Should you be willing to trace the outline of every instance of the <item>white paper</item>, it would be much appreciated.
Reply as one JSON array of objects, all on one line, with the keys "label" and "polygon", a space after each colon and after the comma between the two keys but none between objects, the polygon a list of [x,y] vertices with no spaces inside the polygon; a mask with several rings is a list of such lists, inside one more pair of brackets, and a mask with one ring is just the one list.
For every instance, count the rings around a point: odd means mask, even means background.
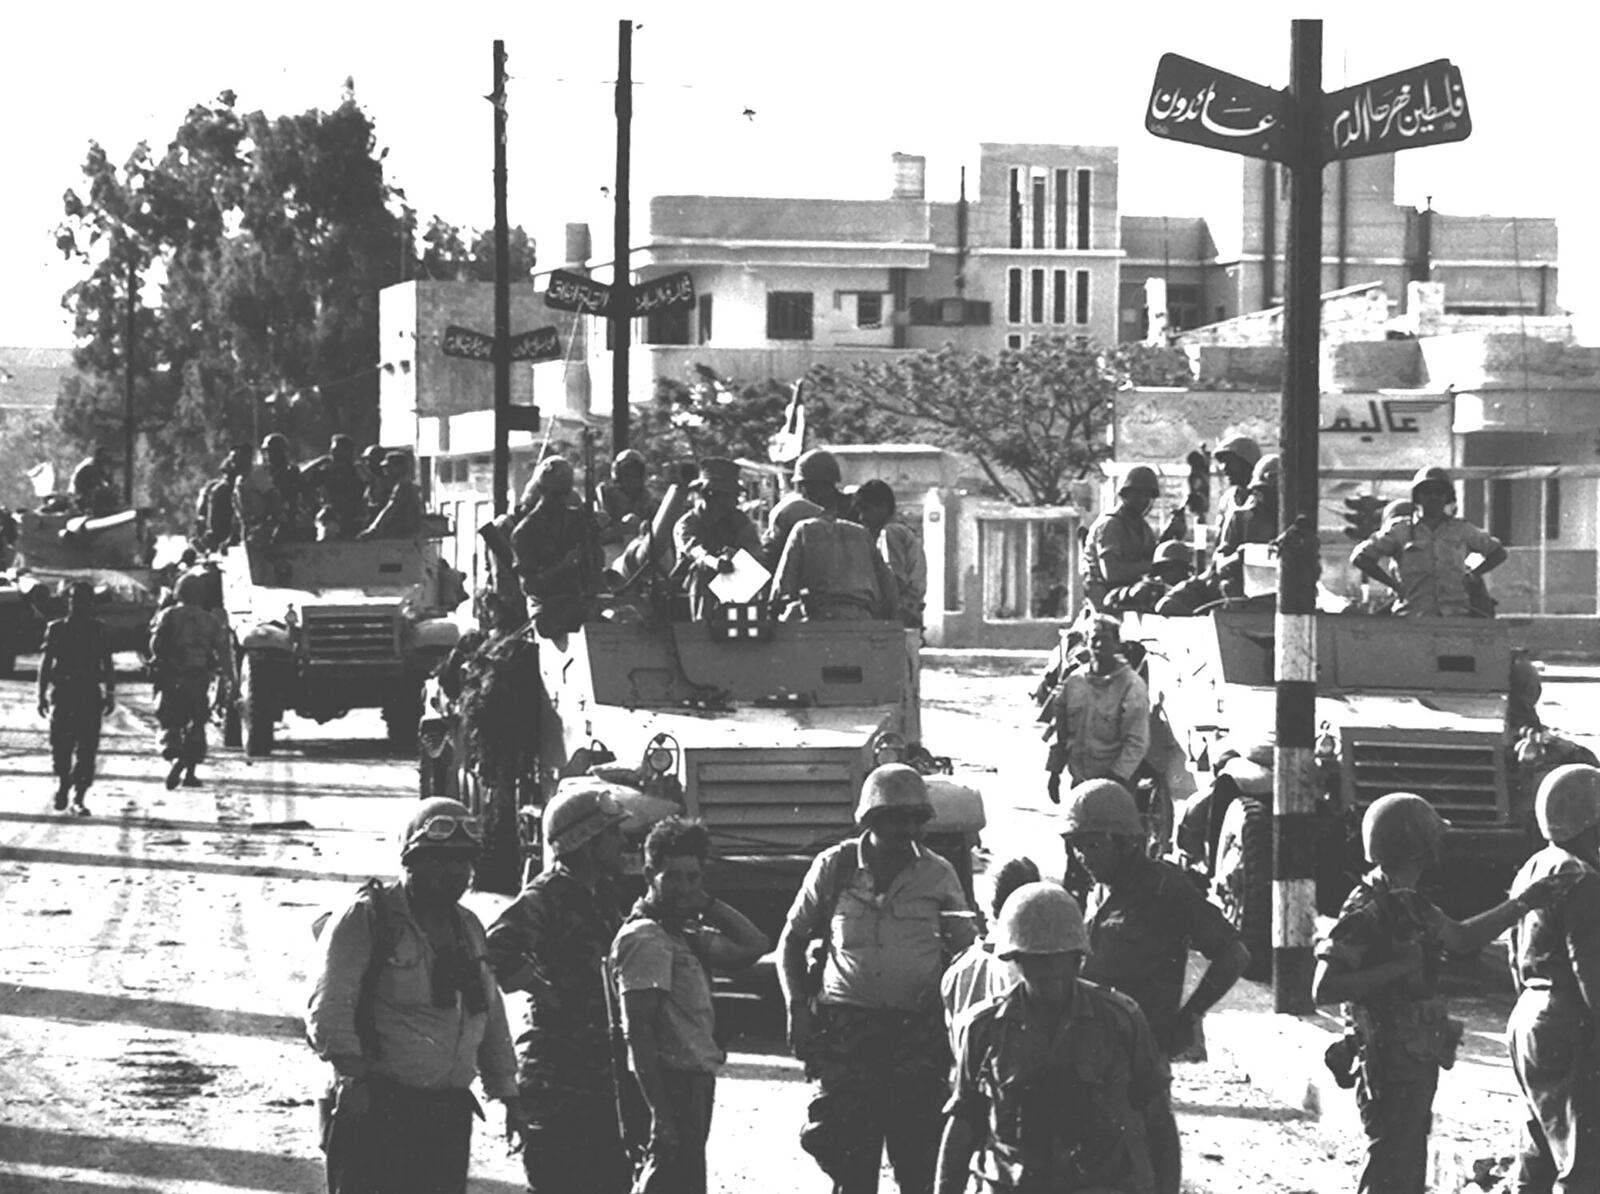
[{"label": "white paper", "polygon": [[723,604],[740,604],[751,601],[769,581],[771,575],[764,565],[746,550],[741,549],[732,557],[733,571],[717,574],[709,583],[709,591]]}]

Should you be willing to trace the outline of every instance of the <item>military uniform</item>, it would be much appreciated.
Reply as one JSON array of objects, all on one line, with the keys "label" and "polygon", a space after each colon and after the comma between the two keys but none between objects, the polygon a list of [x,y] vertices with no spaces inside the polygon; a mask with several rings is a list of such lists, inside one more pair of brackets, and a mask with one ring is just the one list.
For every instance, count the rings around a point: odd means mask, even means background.
[{"label": "military uniform", "polygon": [[986,1147],[981,1151],[977,1176],[982,1190],[1038,1194],[1067,1194],[1087,1190],[1150,1194],[1155,1188],[1145,1126],[1150,1105],[1169,1100],[1167,1074],[1146,1021],[1133,999],[1080,979],[1060,1025],[1052,1033],[1030,1019],[1025,987],[1019,986],[969,1012],[957,1029],[960,1045],[954,1072],[954,1090],[944,1114],[965,1123]]},{"label": "military uniform", "polygon": [[1367,873],[1346,900],[1337,923],[1316,947],[1316,956],[1338,970],[1357,971],[1394,961],[1410,941],[1420,942],[1426,954],[1422,972],[1410,979],[1391,983],[1345,1007],[1349,1023],[1359,1042],[1361,1064],[1356,1097],[1367,1139],[1367,1157],[1358,1188],[1361,1194],[1421,1194],[1425,1187],[1431,1108],[1441,1068],[1453,1065],[1461,1024],[1449,1018],[1437,991],[1440,945],[1436,932],[1444,914],[1414,890],[1393,888],[1379,869]]},{"label": "military uniform", "polygon": [[217,616],[194,604],[178,604],[160,612],[152,626],[149,647],[157,689],[156,717],[161,729],[162,757],[191,769],[205,758],[210,685],[213,676],[231,676],[231,662],[226,633]]},{"label": "military uniform", "polygon": [[385,503],[366,528],[359,533],[358,539],[415,537],[421,532],[424,513],[420,490],[416,483],[408,479],[393,481]]},{"label": "military uniform", "polygon": [[896,581],[867,531],[858,524],[829,515],[800,521],[791,531],[782,552],[772,589],[775,602],[797,603],[808,620],[862,620],[895,618],[899,608]]},{"label": "military uniform", "polygon": [[1133,583],[1141,579],[1152,562],[1157,544],[1156,536],[1143,516],[1119,507],[1097,518],[1090,528],[1081,559],[1085,599],[1096,609],[1101,609],[1108,589]]},{"label": "military uniform", "polygon": [[54,772],[59,782],[54,807],[65,810],[69,787],[75,790],[79,807],[94,778],[102,719],[114,688],[114,669],[102,622],[92,617],[83,615],[54,620],[46,628],[39,675],[39,696],[50,700],[50,735]]},{"label": "military uniform", "polygon": [[547,637],[577,629],[584,617],[586,556],[591,576],[597,574],[602,562],[591,534],[590,517],[584,509],[571,501],[542,498],[517,523],[511,534],[511,543],[523,589],[540,634]]},{"label": "military uniform", "polygon": [[319,541],[352,539],[365,523],[365,481],[355,461],[338,459],[330,453],[306,463],[301,472],[302,484],[317,494],[318,506],[315,515],[316,536]]},{"label": "military uniform", "polygon": [[1518,998],[1508,1024],[1512,1066],[1531,1113],[1525,1129],[1515,1188],[1518,1192],[1575,1194],[1600,1189],[1600,1057],[1596,1010],[1588,1001],[1600,987],[1600,873],[1568,851],[1552,843],[1525,863],[1511,887],[1513,897],[1544,876],[1567,871],[1582,872],[1561,906],[1530,912],[1512,930],[1510,957]]},{"label": "military uniform", "polygon": [[1374,561],[1385,557],[1393,559],[1400,589],[1394,608],[1397,615],[1465,617],[1472,613],[1472,602],[1468,587],[1466,559],[1468,555],[1489,556],[1503,549],[1498,539],[1468,521],[1448,515],[1435,526],[1430,526],[1419,512],[1410,517],[1391,520],[1380,533],[1362,542],[1351,555],[1352,564],[1359,557]]},{"label": "military uniform", "polygon": [[688,585],[692,618],[699,620],[706,618],[715,599],[707,587],[716,574],[714,561],[724,552],[742,549],[759,559],[762,553],[761,539],[753,523],[741,510],[733,509],[722,519],[712,519],[703,507],[697,506],[682,515],[673,529],[674,545],[680,559],[692,565]]},{"label": "military uniform", "polygon": [[517,1038],[519,1096],[530,1127],[523,1156],[529,1189],[534,1194],[603,1194],[628,1190],[630,1172],[618,1132],[611,1064],[609,1024],[600,967],[622,922],[614,886],[600,875],[592,893],[559,861],[536,878],[488,929],[488,956],[498,979],[507,990],[529,990],[524,1029]]},{"label": "military uniform", "polygon": [[770,571],[776,570],[789,536],[795,526],[802,521],[823,516],[825,512],[822,506],[809,500],[797,492],[791,492],[783,497],[774,507],[768,519],[768,528],[761,540],[761,557]]}]

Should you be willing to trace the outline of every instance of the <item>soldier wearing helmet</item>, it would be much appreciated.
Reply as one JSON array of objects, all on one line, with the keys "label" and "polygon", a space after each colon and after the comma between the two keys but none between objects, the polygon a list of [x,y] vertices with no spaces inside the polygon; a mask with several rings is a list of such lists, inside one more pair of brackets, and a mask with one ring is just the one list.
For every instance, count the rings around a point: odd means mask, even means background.
[{"label": "soldier wearing helmet", "polygon": [[887,620],[899,617],[900,608],[898,584],[869,532],[862,525],[839,516],[834,507],[794,525],[783,545],[772,585],[772,595],[784,618],[792,620]]},{"label": "soldier wearing helmet", "polygon": [[341,433],[331,436],[328,453],[307,463],[301,470],[302,486],[307,493],[316,495],[315,534],[318,541],[351,539],[370,520],[364,516],[366,483],[356,457],[355,442],[351,436]]},{"label": "soldier wearing helmet", "polygon": [[1572,1191],[1600,1189],[1600,980],[1600,768],[1571,763],[1554,769],[1542,780],[1536,796],[1536,818],[1547,845],[1525,863],[1510,887],[1514,898],[1523,898],[1538,884],[1555,876],[1572,883],[1563,901],[1528,913],[1511,929],[1510,960],[1518,1000],[1508,1022],[1508,1044],[1514,1071],[1529,1109],[1513,1187],[1523,1191]]},{"label": "soldier wearing helmet", "polygon": [[474,913],[461,905],[482,840],[481,823],[462,804],[446,798],[415,802],[400,831],[401,880],[364,885],[344,907],[332,913],[319,937],[320,959],[306,1013],[307,1039],[334,1072],[322,1106],[328,1194],[389,1190],[423,1190],[465,1194],[474,1113],[481,1115],[469,1087],[479,1077],[486,1095],[504,1104],[508,1139],[524,1130],[516,1083],[516,1068],[503,1002],[487,960],[484,928]]},{"label": "soldier wearing helmet", "polygon": [[503,993],[527,992],[522,1032],[517,1036],[519,1102],[527,1125],[522,1156],[529,1189],[534,1194],[621,1194],[629,1188],[629,1168],[618,1131],[609,1047],[609,1023],[600,967],[623,920],[615,880],[622,870],[625,813],[614,786],[588,776],[564,779],[542,811],[542,829],[549,862],[488,928],[488,958]]},{"label": "soldier wearing helmet", "polygon": [[562,456],[548,456],[540,462],[522,497],[527,507],[509,535],[518,575],[539,635],[549,637],[575,630],[584,620],[603,560],[594,519],[575,492],[575,472],[572,463]]},{"label": "soldier wearing helmet", "polygon": [[49,719],[52,760],[58,784],[54,799],[55,811],[67,811],[69,792],[74,793],[72,812],[87,816],[86,794],[94,779],[102,717],[109,715],[115,705],[115,672],[103,624],[90,613],[94,587],[86,581],[76,581],[68,588],[66,617],[52,621],[46,627],[37,681],[38,715]]},{"label": "soldier wearing helmet", "polygon": [[1087,666],[1067,671],[1059,681],[1051,703],[1055,711],[1054,741],[1047,761],[1048,793],[1052,802],[1059,802],[1060,777],[1065,770],[1072,786],[1093,779],[1112,779],[1127,785],[1146,756],[1150,741],[1148,686],[1123,658],[1119,624],[1114,617],[1094,616],[1089,633]]},{"label": "soldier wearing helmet", "polygon": [[[1090,950],[1082,975],[1093,982],[1115,989],[1137,1001],[1149,1024],[1158,1050],[1169,1060],[1198,1046],[1201,1017],[1232,989],[1251,958],[1237,931],[1179,867],[1148,855],[1146,830],[1133,797],[1124,785],[1108,780],[1093,780],[1074,787],[1063,804],[1063,837],[1070,856],[1093,882],[1086,903]],[[1158,1192],[1176,1194],[1181,1185],[1181,1153],[1178,1130],[1169,1105],[1151,1105],[1147,1126]],[[1207,958],[1207,966],[1187,1001],[1183,998],[1190,950]]]},{"label": "soldier wearing helmet", "polygon": [[602,542],[608,544],[621,544],[631,539],[648,527],[659,503],[650,493],[646,484],[647,465],[644,456],[634,449],[624,449],[612,462],[609,479],[601,481],[596,488],[597,514],[603,515]]},{"label": "soldier wearing helmet", "polygon": [[1161,491],[1154,469],[1139,464],[1129,469],[1119,490],[1119,503],[1116,508],[1098,517],[1090,527],[1080,560],[1085,599],[1094,610],[1105,610],[1109,590],[1138,582],[1152,562],[1158,540],[1144,517]]},{"label": "soldier wearing helmet", "polygon": [[770,570],[776,570],[789,535],[798,523],[807,519],[820,517],[829,512],[842,513],[843,498],[838,489],[842,475],[836,456],[824,449],[810,449],[796,460],[791,479],[795,488],[778,502],[769,516],[767,529],[762,538],[762,556]]},{"label": "soldier wearing helmet", "polygon": [[1158,543],[1152,562],[1142,577],[1133,584],[1112,589],[1107,594],[1105,603],[1107,610],[1119,612],[1155,612],[1173,590],[1182,586],[1191,579],[1193,551],[1187,544],[1174,540]]},{"label": "soldier wearing helmet", "polygon": [[921,536],[911,524],[895,517],[896,501],[892,488],[880,478],[872,478],[862,483],[855,495],[855,508],[859,518],[894,577],[901,620],[909,627],[922,627],[927,585],[927,567]]},{"label": "soldier wearing helmet", "polygon": [[156,693],[156,718],[161,730],[162,756],[170,764],[165,787],[199,786],[196,768],[206,755],[206,728],[211,707],[224,708],[235,686],[232,652],[221,617],[204,607],[209,588],[206,574],[192,569],[179,577],[173,591],[178,603],[162,610],[151,625],[149,644],[150,665]]},{"label": "soldier wearing helmet", "polygon": [[278,524],[277,539],[285,540],[303,537],[302,516],[307,513],[303,508],[303,488],[299,469],[291,458],[289,439],[282,432],[273,432],[264,437],[260,446],[262,465],[276,494],[275,515]]},{"label": "soldier wearing helmet", "polygon": [[[1505,561],[1508,555],[1498,539],[1450,512],[1455,502],[1454,488],[1447,470],[1432,466],[1416,472],[1411,491],[1414,513],[1386,522],[1379,533],[1357,545],[1349,560],[1359,572],[1396,593],[1395,613],[1405,616],[1462,617],[1493,612],[1482,577]],[[1385,559],[1394,560],[1393,572],[1382,566]],[[1469,569],[1467,561],[1471,555],[1479,558]]]},{"label": "soldier wearing helmet", "polygon": [[76,466],[71,479],[72,492],[78,513],[91,517],[100,517],[116,512],[123,503],[114,483],[115,460],[109,449],[98,446],[91,455]]},{"label": "soldier wearing helmet", "polygon": [[[867,776],[856,811],[862,834],[824,851],[814,860],[789,912],[779,944],[780,976],[787,1003],[789,1046],[818,1084],[800,1140],[841,1194],[874,1191],[885,1145],[901,1191],[931,1188],[950,1057],[938,990],[944,957],[965,949],[976,938],[967,900],[951,863],[921,845],[922,830],[934,813],[925,780],[914,768],[898,763],[879,766]],[[812,940],[824,943],[820,975],[814,981],[806,960]]]},{"label": "soldier wearing helmet", "polygon": [[1361,1190],[1421,1191],[1425,1187],[1432,1104],[1440,1069],[1453,1065],[1462,1031],[1437,990],[1441,953],[1475,953],[1528,913],[1559,900],[1570,879],[1552,875],[1536,880],[1514,897],[1461,923],[1451,918],[1415,889],[1423,874],[1438,865],[1448,824],[1427,801],[1412,793],[1392,793],[1372,803],[1363,815],[1362,840],[1373,869],[1363,876],[1345,902],[1337,923],[1317,943],[1313,996],[1317,1003],[1344,1002],[1357,1062],[1354,1082],[1367,1144]]},{"label": "soldier wearing helmet", "polygon": [[1148,1194],[1159,1188],[1151,1160],[1147,1124],[1153,1108],[1169,1105],[1169,1077],[1144,1017],[1134,1000],[1079,977],[1090,943],[1076,902],[1057,883],[1039,882],[1020,886],[1005,902],[995,934],[995,954],[1010,960],[1021,981],[1000,997],[977,1006],[958,1022],[953,1094],[946,1105],[936,1188],[942,1193],[967,1189],[975,1156],[984,1190],[1114,1191]]},{"label": "soldier wearing helmet", "polygon": [[698,478],[689,485],[695,502],[675,523],[673,536],[680,567],[686,571],[691,618],[703,621],[717,600],[708,587],[717,574],[733,571],[735,556],[742,550],[759,559],[762,549],[759,532],[738,504],[742,491],[736,462],[715,456],[701,461]]},{"label": "soldier wearing helmet", "polygon": [[409,451],[391,450],[384,455],[383,477],[387,490],[387,500],[368,525],[357,534],[357,539],[388,538],[413,538],[421,534],[425,512],[420,489],[415,480],[415,459]]},{"label": "soldier wearing helmet", "polygon": [[1223,474],[1226,487],[1218,503],[1217,511],[1219,526],[1225,525],[1230,513],[1248,503],[1251,498],[1251,482],[1257,463],[1263,457],[1259,442],[1248,436],[1240,435],[1221,442],[1212,455],[1213,461]]}]

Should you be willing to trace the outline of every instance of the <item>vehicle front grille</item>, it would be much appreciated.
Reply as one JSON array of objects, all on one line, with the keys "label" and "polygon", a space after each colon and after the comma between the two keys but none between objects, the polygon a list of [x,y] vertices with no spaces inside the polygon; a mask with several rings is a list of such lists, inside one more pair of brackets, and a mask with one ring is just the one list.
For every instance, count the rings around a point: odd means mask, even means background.
[{"label": "vehicle front grille", "polygon": [[1501,824],[1510,814],[1501,797],[1507,788],[1499,739],[1486,735],[1465,738],[1445,737],[1435,741],[1421,735],[1398,734],[1346,736],[1344,746],[1351,798],[1358,809],[1393,792],[1410,792],[1426,798],[1446,819],[1461,826]]},{"label": "vehicle front grille", "polygon": [[858,751],[710,750],[690,752],[688,793],[689,811],[705,820],[722,854],[809,854],[854,832],[854,804],[861,781]]},{"label": "vehicle front grille", "polygon": [[395,621],[393,610],[358,609],[306,609],[301,613],[301,638],[306,662],[311,665],[386,662],[396,660]]}]

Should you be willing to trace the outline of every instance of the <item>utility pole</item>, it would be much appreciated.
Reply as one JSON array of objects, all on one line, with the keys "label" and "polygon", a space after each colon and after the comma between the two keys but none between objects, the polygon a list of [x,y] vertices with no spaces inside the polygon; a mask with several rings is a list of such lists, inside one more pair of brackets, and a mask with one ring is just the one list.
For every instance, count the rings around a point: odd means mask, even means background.
[{"label": "utility pole", "polygon": [[612,451],[614,457],[628,446],[630,413],[629,396],[629,342],[631,333],[633,300],[630,269],[630,169],[632,104],[631,53],[632,20],[624,19],[618,22],[618,71],[615,106],[617,123],[614,228],[614,259],[610,306],[610,314],[613,354]]},{"label": "utility pole", "polygon": [[125,342],[124,365],[125,404],[124,412],[125,464],[124,490],[126,507],[132,508],[134,503],[135,416],[134,411],[134,360],[136,329],[136,314],[139,283],[136,262],[130,257],[127,266],[127,303],[125,315]]},{"label": "utility pole", "polygon": [[503,39],[493,42],[493,92],[494,158],[493,175],[495,220],[494,229],[495,250],[493,359],[494,387],[493,499],[496,518],[506,514],[509,508],[510,468],[509,440],[510,398],[510,316],[506,141],[506,57]]}]

